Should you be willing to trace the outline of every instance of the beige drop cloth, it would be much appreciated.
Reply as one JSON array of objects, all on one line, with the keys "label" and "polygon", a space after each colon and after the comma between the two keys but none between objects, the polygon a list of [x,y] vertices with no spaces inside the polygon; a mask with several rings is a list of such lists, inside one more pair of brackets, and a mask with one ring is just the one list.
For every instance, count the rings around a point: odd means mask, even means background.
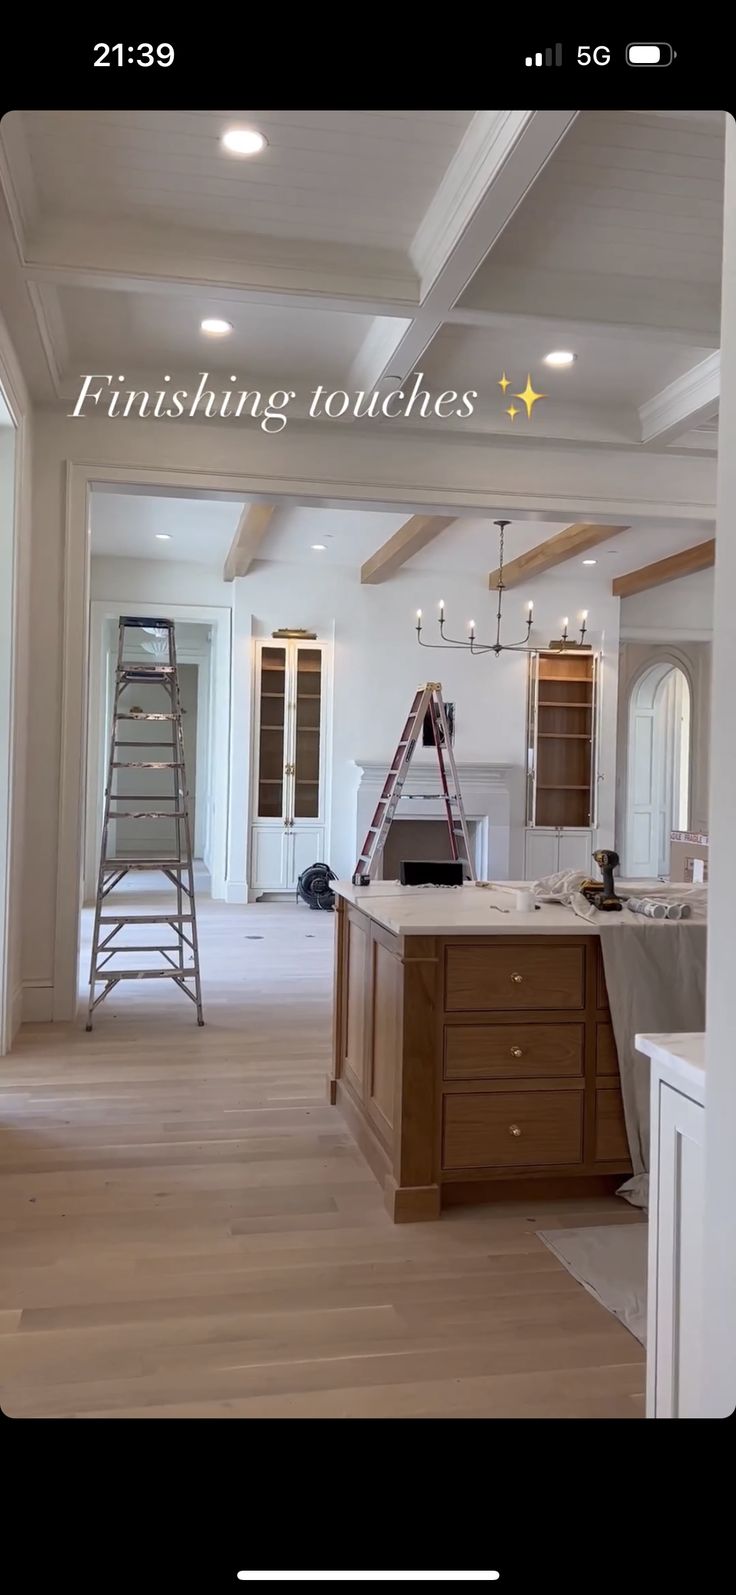
[{"label": "beige drop cloth", "polygon": [[[651,921],[625,909],[614,915],[598,911],[578,892],[583,876],[575,871],[537,881],[534,890],[541,899],[567,902],[573,911],[599,928],[607,990],[620,1070],[623,1103],[633,1174],[617,1192],[636,1207],[648,1207],[650,1111],[650,1060],[635,1050],[634,1038],[637,1033],[684,1033],[705,1031],[706,917],[707,887],[668,884],[646,889],[640,887],[637,895],[690,904],[692,918],[682,921]],[[624,896],[624,888],[616,882],[618,893]]]}]

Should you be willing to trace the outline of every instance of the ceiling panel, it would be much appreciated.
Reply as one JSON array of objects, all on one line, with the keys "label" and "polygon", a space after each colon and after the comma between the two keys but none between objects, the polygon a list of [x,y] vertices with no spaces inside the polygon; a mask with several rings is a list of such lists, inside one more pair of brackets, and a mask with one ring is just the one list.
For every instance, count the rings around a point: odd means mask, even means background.
[{"label": "ceiling panel", "polygon": [[[120,361],[122,350],[129,369],[139,366],[165,374],[166,363],[179,359],[195,370],[221,371],[245,384],[249,374],[266,375],[285,381],[315,374],[315,379],[347,378],[350,366],[372,323],[370,317],[353,314],[219,302],[214,292],[182,297],[61,286],[57,291],[72,362],[87,369],[103,369]],[[200,322],[210,316],[231,321],[233,333],[224,338],[210,338],[200,331]]]},{"label": "ceiling panel", "polygon": [[[165,221],[177,226],[398,248],[409,244],[472,118],[472,111],[236,111],[213,112],[179,111],[31,111],[11,114],[21,116],[32,163],[41,214]],[[266,150],[253,158],[237,159],[220,149],[221,134],[230,126],[254,126],[269,140]]]},{"label": "ceiling panel", "polygon": [[489,267],[524,265],[538,270],[588,272],[660,278],[714,284],[720,281],[721,266],[725,120],[704,123],[696,114],[690,123],[681,117],[655,117],[644,113],[583,111],[497,243]]},{"label": "ceiling panel", "polygon": [[[243,509],[243,503],[174,498],[106,492],[91,494],[91,556],[184,562],[223,567]],[[171,541],[157,541],[157,534],[167,534]]]},{"label": "ceiling panel", "polygon": [[[505,371],[511,382],[508,394],[524,387],[528,372],[532,375],[534,389],[547,397],[546,413],[555,399],[566,404],[626,402],[637,406],[712,353],[711,349],[670,345],[641,337],[634,340],[578,333],[565,337],[564,322],[538,322],[532,330],[509,317],[508,324],[491,330],[457,325],[445,325],[422,360],[422,370],[434,388],[474,389],[479,393],[478,408],[502,409],[498,382]],[[557,369],[544,365],[544,355],[564,347],[578,356],[572,366]]]}]

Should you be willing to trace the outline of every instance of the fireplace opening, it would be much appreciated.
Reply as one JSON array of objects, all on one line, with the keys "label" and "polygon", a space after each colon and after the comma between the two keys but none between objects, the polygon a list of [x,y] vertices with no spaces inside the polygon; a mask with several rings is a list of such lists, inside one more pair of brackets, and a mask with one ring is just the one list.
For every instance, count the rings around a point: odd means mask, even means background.
[{"label": "fireplace opening", "polygon": [[[419,820],[396,818],[390,828],[384,849],[382,875],[384,880],[398,880],[401,862],[430,860],[435,861],[448,861],[452,858],[448,826],[444,819]],[[477,821],[467,820],[472,858],[475,855]]]}]

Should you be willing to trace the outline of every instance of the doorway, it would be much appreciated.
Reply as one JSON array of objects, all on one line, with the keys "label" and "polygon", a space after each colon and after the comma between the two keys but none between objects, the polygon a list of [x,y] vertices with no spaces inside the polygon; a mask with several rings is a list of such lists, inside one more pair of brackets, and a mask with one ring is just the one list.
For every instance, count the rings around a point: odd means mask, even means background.
[{"label": "doorway", "polygon": [[625,873],[632,878],[665,878],[669,875],[670,837],[672,830],[688,830],[690,806],[692,720],[692,695],[689,681],[684,671],[670,661],[662,660],[646,669],[634,684],[630,696],[628,730],[628,775]]}]

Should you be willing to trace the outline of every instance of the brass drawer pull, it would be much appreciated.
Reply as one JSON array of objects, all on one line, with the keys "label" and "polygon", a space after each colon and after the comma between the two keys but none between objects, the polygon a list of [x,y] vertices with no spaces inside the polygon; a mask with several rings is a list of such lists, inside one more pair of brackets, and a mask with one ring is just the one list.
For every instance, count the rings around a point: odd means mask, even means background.
[{"label": "brass drawer pull", "polygon": [[511,1135],[517,1137],[521,1136],[521,1131],[520,1127],[516,1124],[511,1124],[509,1127],[509,1131]]},{"label": "brass drawer pull", "polygon": [[512,982],[517,983],[521,983],[524,977],[519,973],[515,972],[511,974],[511,978]]},{"label": "brass drawer pull", "polygon": [[512,1056],[516,1058],[520,1058],[524,1055],[522,1049],[518,1046],[512,1046],[510,1050]]}]

